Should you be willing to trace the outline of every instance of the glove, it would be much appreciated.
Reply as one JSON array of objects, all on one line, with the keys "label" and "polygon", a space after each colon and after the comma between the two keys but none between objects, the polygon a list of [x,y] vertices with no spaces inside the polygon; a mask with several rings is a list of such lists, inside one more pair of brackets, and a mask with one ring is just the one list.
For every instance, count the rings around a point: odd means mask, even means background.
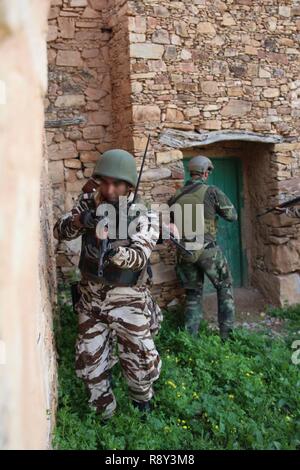
[{"label": "glove", "polygon": [[106,260],[110,260],[110,258],[111,258],[117,253],[117,249],[113,248],[111,248],[111,250],[110,248],[106,254],[105,253],[105,258]]},{"label": "glove", "polygon": [[91,210],[86,210],[80,213],[79,220],[83,227],[88,228],[95,228],[99,220],[96,216],[95,218],[95,212]]}]

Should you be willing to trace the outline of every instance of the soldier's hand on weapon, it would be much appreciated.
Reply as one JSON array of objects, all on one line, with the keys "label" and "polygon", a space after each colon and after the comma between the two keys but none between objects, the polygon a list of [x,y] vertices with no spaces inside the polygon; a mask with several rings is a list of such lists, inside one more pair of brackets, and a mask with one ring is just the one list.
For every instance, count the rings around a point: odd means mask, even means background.
[{"label": "soldier's hand on weapon", "polygon": [[286,212],[286,208],[285,207],[281,207],[277,206],[274,210],[281,213],[285,213]]},{"label": "soldier's hand on weapon", "polygon": [[112,249],[111,244],[108,237],[109,231],[108,232],[108,227],[106,224],[106,220],[104,219],[103,221],[98,223],[96,229],[96,236],[100,241],[100,254],[98,268],[98,275],[99,277],[103,277],[104,271],[105,266],[109,258],[115,254],[115,250]]},{"label": "soldier's hand on weapon", "polygon": [[91,210],[87,210],[80,213],[78,218],[76,222],[82,225],[79,226],[86,228],[95,228],[99,220],[99,218],[95,216],[95,211]]},{"label": "soldier's hand on weapon", "polygon": [[268,209],[262,213],[257,215],[256,217],[258,218],[263,216],[271,212],[284,213],[289,216],[292,207],[300,203],[300,197],[299,195],[291,199],[289,199],[275,207],[272,207]]},{"label": "soldier's hand on weapon", "polygon": [[82,223],[80,221],[80,215],[82,214],[75,214],[77,215],[73,216],[72,221],[72,225],[73,223],[74,227],[79,228],[79,229],[83,227]]}]

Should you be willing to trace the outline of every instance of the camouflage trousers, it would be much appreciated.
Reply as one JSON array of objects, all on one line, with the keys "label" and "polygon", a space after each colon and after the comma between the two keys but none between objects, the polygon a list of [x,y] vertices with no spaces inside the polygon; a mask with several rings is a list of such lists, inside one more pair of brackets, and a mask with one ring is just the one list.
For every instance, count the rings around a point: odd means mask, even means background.
[{"label": "camouflage trousers", "polygon": [[200,323],[203,313],[202,307],[203,295],[204,274],[208,277],[213,284],[217,291],[218,309],[218,320],[221,336],[226,336],[233,328],[235,313],[232,284],[232,278],[227,261],[220,248],[218,246],[204,250],[196,262],[192,263],[182,260],[179,253],[177,261],[176,270],[178,278],[182,286],[186,291],[185,320],[185,329],[194,335],[198,333]]},{"label": "camouflage trousers", "polygon": [[116,401],[111,386],[110,376],[113,365],[119,360],[127,383],[131,399],[138,402],[147,402],[153,397],[153,382],[158,379],[161,367],[161,361],[154,343],[153,337],[159,329],[162,318],[160,308],[153,300],[147,288],[143,287],[117,287],[111,288],[107,291],[107,287],[88,281],[81,281],[80,286],[81,297],[76,306],[79,318],[79,333],[76,344],[76,370],[77,376],[83,379],[90,392],[90,404],[106,418],[112,416],[116,407]]}]

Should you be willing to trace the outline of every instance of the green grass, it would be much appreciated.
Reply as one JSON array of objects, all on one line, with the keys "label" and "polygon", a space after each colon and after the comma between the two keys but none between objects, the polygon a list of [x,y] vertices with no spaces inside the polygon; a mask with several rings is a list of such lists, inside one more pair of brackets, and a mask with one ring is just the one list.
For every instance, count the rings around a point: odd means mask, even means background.
[{"label": "green grass", "polygon": [[287,341],[290,342],[296,339],[300,339],[300,305],[294,305],[292,306],[286,306],[283,308],[271,308],[266,312],[271,316],[285,320],[284,328],[284,332],[288,339]]},{"label": "green grass", "polygon": [[[83,384],[76,376],[74,370],[74,348],[77,318],[68,304],[63,299],[60,303],[60,321],[56,328],[57,346],[59,354],[59,402],[56,427],[53,439],[54,449],[112,449],[116,450],[161,449],[171,450],[180,449],[191,450],[200,449],[300,449],[300,367],[291,362],[292,351],[289,339],[274,338],[266,332],[256,333],[240,329],[235,332],[235,341],[222,344],[218,336],[204,324],[199,338],[193,339],[180,329],[182,318],[180,312],[166,312],[162,330],[156,342],[163,361],[161,377],[155,384],[155,408],[143,424],[138,413],[129,402],[126,388],[119,366],[114,369],[115,394],[118,404],[117,414],[105,425],[101,425],[99,418],[88,406],[88,397]],[[300,317],[300,306],[296,309]]]}]

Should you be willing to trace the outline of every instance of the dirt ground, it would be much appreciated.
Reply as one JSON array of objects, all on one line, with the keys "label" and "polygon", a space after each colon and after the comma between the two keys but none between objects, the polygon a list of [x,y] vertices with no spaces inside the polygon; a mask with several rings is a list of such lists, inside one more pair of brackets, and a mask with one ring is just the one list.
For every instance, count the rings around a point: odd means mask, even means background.
[{"label": "dirt ground", "polygon": [[[236,307],[236,326],[242,326],[249,329],[271,328],[274,333],[280,333],[283,323],[284,322],[280,319],[272,317],[266,314],[266,311],[270,306],[256,289],[236,288],[234,291],[234,295]],[[217,298],[215,293],[204,296],[204,317],[213,327],[217,327]]]}]

